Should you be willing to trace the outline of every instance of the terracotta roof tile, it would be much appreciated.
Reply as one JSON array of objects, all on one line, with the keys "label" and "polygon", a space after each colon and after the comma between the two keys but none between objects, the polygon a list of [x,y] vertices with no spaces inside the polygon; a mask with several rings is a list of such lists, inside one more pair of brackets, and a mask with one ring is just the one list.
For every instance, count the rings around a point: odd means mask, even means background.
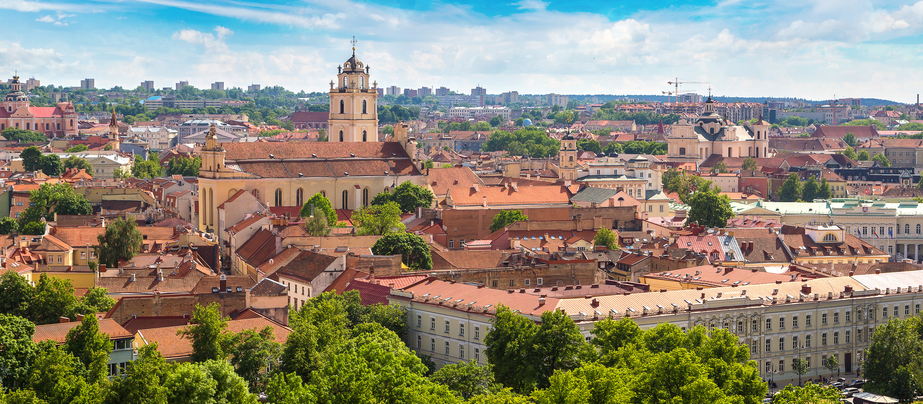
[{"label": "terracotta roof tile", "polygon": [[[33,337],[33,341],[37,343],[46,340],[52,340],[59,344],[65,341],[68,331],[81,324],[79,320],[65,323],[57,323],[41,325],[36,325]],[[129,338],[133,335],[117,323],[111,319],[99,319],[99,326],[100,332],[105,333],[109,335],[110,340],[115,339]]]},{"label": "terracotta roof tile", "polygon": [[[193,352],[191,340],[182,337],[176,333],[187,326],[172,326],[159,328],[139,329],[137,333],[145,344],[158,343],[158,349],[164,357],[169,360],[188,358]],[[274,340],[279,343],[284,343],[291,332],[289,328],[262,317],[229,321],[225,332],[235,333],[250,329],[260,330],[267,326],[272,327],[274,332]]]}]

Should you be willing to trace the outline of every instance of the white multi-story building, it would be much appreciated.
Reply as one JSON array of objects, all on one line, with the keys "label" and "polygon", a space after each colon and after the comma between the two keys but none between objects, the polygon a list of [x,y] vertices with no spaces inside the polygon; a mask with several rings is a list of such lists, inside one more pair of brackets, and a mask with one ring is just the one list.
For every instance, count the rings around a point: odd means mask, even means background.
[{"label": "white multi-story building", "polygon": [[177,130],[169,129],[165,127],[158,127],[149,126],[145,127],[133,127],[129,128],[128,136],[140,138],[148,143],[148,147],[152,150],[160,150],[169,149],[171,140],[178,134]]},{"label": "white multi-story building", "polygon": [[[799,357],[810,364],[802,380],[850,374],[860,370],[864,352],[876,327],[893,318],[907,318],[919,314],[923,300],[923,271],[895,273],[831,278],[758,285],[746,284],[700,290],[682,290],[587,297],[551,297],[521,290],[513,293],[460,283],[445,282],[431,278],[391,293],[390,302],[407,310],[408,331],[407,344],[417,352],[431,356],[438,366],[474,360],[481,364],[486,363],[484,339],[489,329],[497,305],[502,304],[537,322],[544,311],[563,310],[573,319],[587,338],[598,320],[628,317],[645,330],[667,322],[687,331],[698,325],[711,329],[723,328],[738,336],[740,343],[750,347],[750,359],[756,361],[761,375],[782,385],[799,380],[792,363]],[[840,367],[835,373],[828,370],[821,364],[827,356],[836,357]]]},{"label": "white multi-story building", "polygon": [[511,112],[509,108],[505,107],[499,107],[488,106],[484,107],[454,107],[448,110],[448,116],[451,118],[474,119],[481,119],[488,120],[496,116],[500,116],[505,121],[509,121]]},{"label": "white multi-story building", "polygon": [[546,95],[546,104],[553,106],[555,105],[560,106],[563,108],[566,108],[569,100],[566,95],[555,94],[554,93]]}]

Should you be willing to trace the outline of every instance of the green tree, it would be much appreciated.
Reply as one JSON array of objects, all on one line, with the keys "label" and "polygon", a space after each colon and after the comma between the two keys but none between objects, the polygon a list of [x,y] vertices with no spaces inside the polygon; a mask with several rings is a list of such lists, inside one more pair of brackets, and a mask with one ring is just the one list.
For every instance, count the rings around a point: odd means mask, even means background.
[{"label": "green tree", "polygon": [[423,187],[415,185],[410,181],[405,181],[396,187],[393,192],[384,192],[380,193],[373,198],[372,205],[383,205],[389,202],[396,202],[399,206],[401,212],[412,212],[420,207],[431,208],[434,198],[433,192]]},{"label": "green tree", "polygon": [[13,271],[4,271],[0,277],[0,313],[29,318],[31,317],[30,306],[33,298],[34,288],[26,278]]},{"label": "green tree", "polygon": [[838,361],[836,355],[829,355],[823,360],[822,364],[828,371],[833,372],[837,371],[839,366]]},{"label": "green tree", "polygon": [[267,326],[261,330],[251,329],[228,335],[225,340],[230,358],[230,362],[234,367],[238,375],[248,382],[251,392],[261,392],[270,373],[271,368],[279,361],[281,353],[281,344],[276,342],[272,327]]},{"label": "green tree", "polygon": [[[902,400],[910,400],[914,398],[918,390],[923,387],[919,376],[923,370],[920,354],[923,350],[923,320],[919,315],[905,319],[891,318],[886,324],[876,327],[868,348],[865,355],[862,369],[864,376],[868,378],[869,382],[864,388],[868,391],[893,397]],[[836,370],[836,366],[831,366],[827,368],[832,372]]]},{"label": "green tree", "polygon": [[820,183],[818,187],[817,198],[822,199],[829,200],[832,195],[830,185],[827,183],[826,178],[822,178]]},{"label": "green tree", "polygon": [[843,140],[848,146],[855,147],[857,143],[855,134],[850,132],[848,132],[843,136]]},{"label": "green tree", "polygon": [[799,181],[797,174],[791,173],[779,189],[778,194],[779,199],[784,202],[794,202],[800,199],[802,194],[802,187]]},{"label": "green tree", "polygon": [[71,153],[77,153],[87,151],[89,150],[87,146],[83,144],[78,144],[66,150],[66,152]]},{"label": "green tree", "polygon": [[35,324],[44,324],[57,323],[62,316],[71,317],[78,304],[70,280],[49,277],[47,274],[42,274],[36,284],[29,307],[31,313],[29,317]]},{"label": "green tree", "polygon": [[595,152],[597,154],[602,153],[602,147],[598,141],[593,139],[582,139],[577,142],[577,146],[579,150]]},{"label": "green tree", "polygon": [[707,185],[705,188],[698,191],[691,195],[688,202],[690,209],[687,221],[697,223],[702,226],[713,227],[727,227],[727,220],[733,217],[733,212],[730,205],[730,198],[726,195],[721,195],[718,188],[711,189]]},{"label": "green tree", "polygon": [[842,154],[846,157],[853,160],[856,160],[857,158],[856,154],[853,148],[854,147],[847,146],[843,153]]},{"label": "green tree", "polygon": [[44,174],[51,177],[56,177],[61,175],[64,170],[64,166],[59,157],[55,154],[49,154],[42,157],[41,164],[41,169]]},{"label": "green tree", "polygon": [[729,172],[727,166],[724,162],[725,161],[719,161],[718,163],[714,165],[710,171],[713,173],[727,173]]},{"label": "green tree", "polygon": [[80,299],[80,308],[79,312],[84,313],[99,313],[108,312],[116,304],[116,300],[108,296],[108,292],[107,289],[98,287],[90,287],[87,291]]},{"label": "green tree", "polygon": [[178,175],[196,177],[198,176],[201,165],[201,157],[195,156],[197,157],[174,157],[169,160],[166,170],[166,175]]},{"label": "green tree", "polygon": [[521,210],[502,210],[494,216],[491,226],[489,228],[490,232],[494,232],[503,228],[515,222],[529,220],[529,218],[523,214]]},{"label": "green tree", "polygon": [[20,156],[22,160],[24,170],[29,172],[41,170],[43,165],[43,155],[41,151],[37,146],[31,146],[26,148],[21,152]]},{"label": "green tree", "polygon": [[120,218],[106,225],[105,233],[97,236],[97,246],[94,247],[101,263],[113,268],[118,265],[119,260],[131,260],[134,256],[140,252],[143,241],[142,235],[133,219]]},{"label": "green tree", "polygon": [[137,178],[146,179],[158,178],[162,176],[162,168],[158,161],[152,160],[143,160],[139,158],[134,161],[131,170],[131,175]]},{"label": "green tree", "polygon": [[794,358],[792,367],[795,372],[799,377],[798,386],[802,385],[801,377],[808,372],[810,368],[809,364],[806,360],[799,358]]},{"label": "green tree", "polygon": [[808,180],[804,183],[802,191],[802,195],[801,199],[806,202],[813,202],[820,192],[818,183],[813,176],[810,176]]},{"label": "green tree", "polygon": [[405,227],[401,220],[401,213],[399,205],[393,201],[382,205],[373,205],[367,206],[354,213],[351,219],[357,229],[357,235],[383,235],[398,232],[403,232]]},{"label": "green tree", "polygon": [[434,168],[434,162],[431,160],[426,160],[424,163],[424,168],[426,169],[430,169]]},{"label": "green tree", "polygon": [[615,234],[611,229],[605,228],[600,228],[594,237],[593,244],[596,246],[606,246],[610,250],[614,250],[618,248],[618,241]]},{"label": "green tree", "polygon": [[327,225],[325,216],[315,216],[306,220],[305,227],[306,232],[312,236],[316,237],[329,235],[330,229]]},{"label": "green tree", "polygon": [[773,403],[790,404],[836,404],[840,403],[841,396],[838,389],[831,387],[825,387],[819,384],[809,382],[803,387],[798,387],[790,384],[776,394],[773,398]]},{"label": "green tree", "polygon": [[742,165],[742,169],[745,170],[759,170],[759,167],[756,161],[753,157],[747,157],[744,161]]},{"label": "green tree", "polygon": [[315,215],[323,215],[326,219],[327,226],[334,226],[337,222],[337,215],[331,204],[330,200],[320,193],[316,193],[306,201],[300,211],[300,215],[305,218],[307,218]]},{"label": "green tree", "polygon": [[28,222],[22,227],[21,234],[28,235],[43,235],[45,231],[46,227],[45,223],[41,222]]},{"label": "green tree", "polygon": [[499,126],[503,123],[502,118],[498,115],[499,116],[495,116],[489,120],[490,125],[494,127],[498,127]]},{"label": "green tree", "polygon": [[65,169],[69,169],[73,168],[78,169],[84,169],[88,174],[93,175],[94,171],[91,163],[89,163],[86,159],[73,155],[64,160],[63,165]]},{"label": "green tree", "polygon": [[13,127],[9,127],[3,130],[2,135],[5,138],[9,140],[28,143],[37,142],[47,142],[47,138],[44,134],[27,130],[20,129]]},{"label": "green tree", "polygon": [[[17,388],[23,386],[30,371],[31,366],[38,352],[37,346],[33,342],[33,338],[35,325],[26,319],[14,315],[0,314],[0,346],[4,347],[0,352],[0,367],[3,371],[3,376],[0,380],[3,388]],[[20,277],[14,273],[13,276]],[[6,272],[5,275],[13,272]]]},{"label": "green tree", "polygon": [[105,404],[131,403],[148,404],[167,404],[168,391],[164,384],[169,370],[163,358],[158,349],[157,343],[145,345],[138,349],[138,358],[128,364],[126,371],[121,378],[114,379],[113,384],[109,390]]},{"label": "green tree", "polygon": [[51,403],[90,402],[98,402],[102,397],[92,397],[100,394],[99,386],[89,385],[83,377],[85,370],[83,364],[76,358],[62,348],[51,343],[43,345],[41,352],[33,363],[27,385],[39,398]]},{"label": "green tree", "polygon": [[377,255],[396,255],[400,254],[402,257],[402,262],[413,270],[431,270],[433,265],[430,248],[423,239],[415,234],[401,232],[387,234],[374,243],[372,248],[372,252]]},{"label": "green tree", "polygon": [[227,356],[225,350],[225,331],[229,319],[221,315],[220,304],[212,303],[207,306],[196,305],[191,318],[190,324],[176,333],[191,341],[193,350],[191,358],[193,362],[203,362],[209,360],[224,360]]},{"label": "green tree", "polygon": [[876,154],[871,160],[880,163],[878,164],[884,167],[890,167],[891,165],[890,161],[882,154]]},{"label": "green tree", "polygon": [[467,400],[477,395],[492,394],[499,390],[500,386],[495,382],[493,374],[489,366],[481,366],[472,361],[444,366],[431,375],[430,379],[447,387],[460,398]]},{"label": "green tree", "polygon": [[683,171],[671,169],[665,173],[663,181],[664,189],[670,192],[676,192],[683,203],[689,203],[690,198],[697,190],[710,188],[712,183],[696,175],[687,174]]},{"label": "green tree", "polygon": [[113,172],[113,178],[118,179],[126,179],[131,178],[133,174],[130,170],[126,170],[120,167],[116,168]]},{"label": "green tree", "polygon": [[8,216],[0,218],[0,234],[13,234],[19,232],[19,225],[18,221]]},{"label": "green tree", "polygon": [[90,383],[97,383],[107,379],[107,365],[112,348],[109,335],[100,331],[98,320],[94,314],[83,316],[81,324],[69,330],[65,339],[64,349],[80,361],[86,369],[86,380]]},{"label": "green tree", "polygon": [[19,220],[20,228],[24,229],[26,224],[33,222],[38,222],[43,218],[47,221],[53,221],[55,213],[62,215],[87,215],[92,214],[92,208],[86,198],[79,194],[75,193],[73,188],[67,183],[46,184],[41,185],[39,189],[30,192],[30,207],[25,210],[21,215]]},{"label": "green tree", "polygon": [[861,150],[857,155],[857,159],[861,161],[868,161],[870,157],[868,151],[866,150]]}]

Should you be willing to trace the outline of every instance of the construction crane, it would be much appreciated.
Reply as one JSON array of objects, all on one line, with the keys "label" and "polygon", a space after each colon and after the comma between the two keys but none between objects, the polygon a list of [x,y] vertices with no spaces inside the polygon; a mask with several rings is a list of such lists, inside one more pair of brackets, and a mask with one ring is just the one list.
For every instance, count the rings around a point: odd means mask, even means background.
[{"label": "construction crane", "polygon": [[674,85],[675,89],[673,93],[674,95],[674,103],[677,102],[677,98],[680,93],[679,92],[679,88],[678,88],[680,84],[706,84],[710,85],[710,83],[708,82],[681,81],[677,78],[674,81],[668,81],[669,86],[670,85]]}]

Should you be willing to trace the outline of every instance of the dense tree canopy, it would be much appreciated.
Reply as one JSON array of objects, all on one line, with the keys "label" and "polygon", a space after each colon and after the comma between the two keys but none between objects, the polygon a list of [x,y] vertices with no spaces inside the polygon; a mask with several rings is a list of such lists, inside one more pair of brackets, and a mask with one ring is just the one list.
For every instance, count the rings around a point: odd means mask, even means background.
[{"label": "dense tree canopy", "polygon": [[687,221],[696,223],[702,226],[722,228],[727,226],[727,221],[734,216],[730,204],[730,198],[726,195],[719,194],[719,188],[711,188],[707,186],[692,194],[687,203],[690,207]]},{"label": "dense tree canopy", "polygon": [[23,142],[47,142],[48,140],[47,136],[39,132],[35,132],[12,127],[8,127],[2,131],[2,136],[8,140]]},{"label": "dense tree canopy", "polygon": [[414,234],[403,232],[386,234],[375,243],[372,248],[372,252],[377,255],[401,255],[403,263],[414,270],[427,270],[432,269],[432,261],[430,248],[422,238]]},{"label": "dense tree canopy", "polygon": [[357,211],[352,215],[351,219],[357,230],[357,235],[383,235],[391,233],[402,232],[405,230],[405,226],[401,221],[401,209],[396,202],[389,202],[379,205],[371,205],[363,208]]},{"label": "dense tree canopy", "polygon": [[378,194],[372,201],[372,205],[383,205],[389,202],[393,202],[397,203],[401,212],[414,212],[417,208],[422,207],[428,208],[431,207],[434,199],[433,193],[428,189],[414,184],[408,180],[399,185],[391,192],[383,192]]},{"label": "dense tree canopy", "polygon": [[107,225],[105,233],[97,236],[97,246],[94,247],[101,263],[105,264],[110,267],[114,267],[118,264],[119,260],[130,260],[141,251],[141,247],[143,242],[141,233],[133,219],[119,218]]},{"label": "dense tree canopy", "polygon": [[74,155],[72,155],[63,161],[63,165],[64,169],[69,169],[73,168],[78,169],[85,169],[88,174],[93,175],[94,173],[93,168],[91,163],[85,159]]},{"label": "dense tree canopy", "polygon": [[510,155],[517,156],[527,155],[535,158],[550,157],[556,156],[560,147],[560,142],[548,136],[543,129],[537,128],[518,129],[512,133],[503,131],[496,131],[491,134],[488,141],[482,146],[482,150],[487,151],[507,151]]},{"label": "dense tree canopy", "polygon": [[170,160],[166,168],[166,175],[198,176],[201,163],[201,157],[195,156],[197,157],[175,157]]},{"label": "dense tree canopy", "polygon": [[489,228],[490,232],[494,232],[518,221],[525,221],[529,219],[528,216],[524,215],[521,210],[502,210],[495,215]]},{"label": "dense tree canopy", "polygon": [[306,201],[300,211],[300,216],[305,217],[318,216],[326,219],[326,225],[330,227],[334,226],[337,222],[337,215],[335,210],[333,209],[332,204],[322,193],[316,193]]}]

